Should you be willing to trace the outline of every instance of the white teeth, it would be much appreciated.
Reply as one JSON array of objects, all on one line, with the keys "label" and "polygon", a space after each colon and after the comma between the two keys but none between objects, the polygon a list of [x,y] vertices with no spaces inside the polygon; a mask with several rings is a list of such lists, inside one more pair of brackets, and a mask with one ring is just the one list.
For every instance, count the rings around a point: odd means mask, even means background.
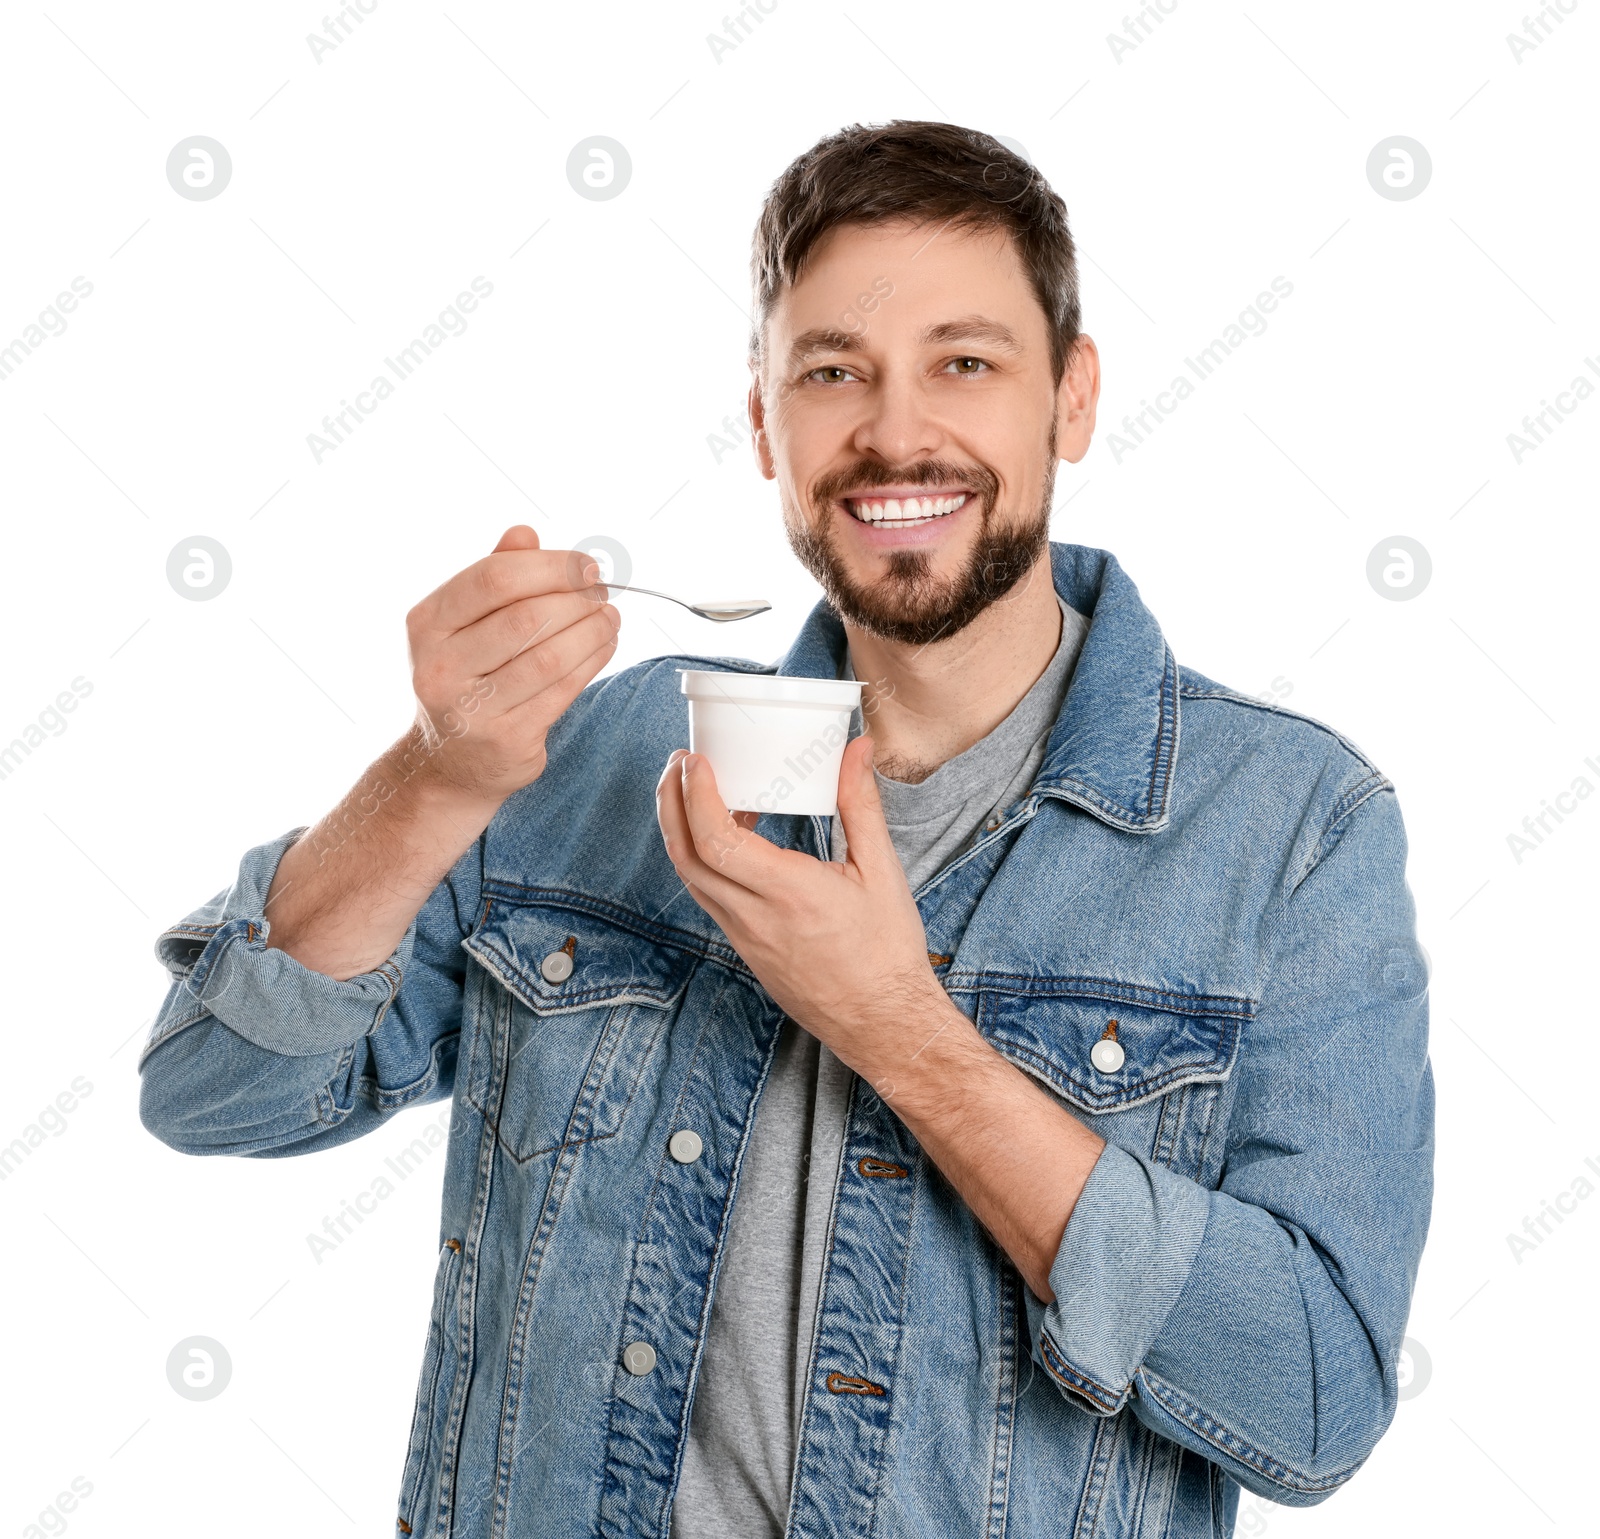
[{"label": "white teeth", "polygon": [[935,497],[916,497],[900,499],[849,499],[846,506],[858,520],[871,524],[893,523],[906,524],[925,522],[952,512],[963,505],[969,494],[964,493]]}]

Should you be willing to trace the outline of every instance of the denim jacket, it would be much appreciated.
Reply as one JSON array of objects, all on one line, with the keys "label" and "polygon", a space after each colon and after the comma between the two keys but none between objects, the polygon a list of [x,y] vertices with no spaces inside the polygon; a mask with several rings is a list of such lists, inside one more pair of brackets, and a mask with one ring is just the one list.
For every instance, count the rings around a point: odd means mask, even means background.
[{"label": "denim jacket", "polygon": [[[1032,789],[915,893],[942,986],[990,1044],[1108,1141],[1073,1210],[1049,1274],[1054,1301],[1037,1298],[889,1106],[856,1077],[835,1170],[825,1266],[792,1474],[789,1536],[1188,1539],[1232,1533],[1242,1487],[1285,1505],[1318,1503],[1352,1478],[1396,1412],[1397,1363],[1432,1200],[1433,1084],[1427,1053],[1426,970],[1404,872],[1406,839],[1392,786],[1356,747],[1329,728],[1181,669],[1132,582],[1106,551],[1052,544],[1054,586],[1091,624]],[[367,974],[336,982],[267,947],[263,898],[294,831],[246,853],[233,885],[158,939],[172,985],[140,1059],[143,1125],[178,1152],[273,1157],[311,1153],[373,1132],[407,1106],[452,1099],[433,1307],[398,1501],[397,1532],[433,1539],[666,1536],[711,1304],[747,1141],[783,1015],[673,872],[655,821],[654,784],[688,726],[676,669],[708,660],[662,657],[592,684],[551,732],[544,775],[512,797],[430,897],[391,957]],[[833,678],[846,656],[842,624],[820,603],[777,669],[717,657],[709,666]],[[773,813],[757,825],[767,839],[826,858],[826,821]],[[679,1130],[699,1135],[697,1158],[668,1154]]]}]

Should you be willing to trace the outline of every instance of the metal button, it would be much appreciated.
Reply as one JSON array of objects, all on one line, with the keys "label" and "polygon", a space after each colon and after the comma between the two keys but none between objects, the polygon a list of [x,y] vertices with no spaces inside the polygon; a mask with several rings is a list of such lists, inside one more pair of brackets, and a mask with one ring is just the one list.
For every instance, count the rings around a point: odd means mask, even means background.
[{"label": "metal button", "polygon": [[985,830],[992,832],[997,830],[1001,822],[1000,816],[993,816],[985,824]]},{"label": "metal button", "polygon": [[654,1349],[648,1342],[636,1341],[625,1346],[623,1353],[623,1364],[630,1373],[636,1376],[642,1376],[651,1372],[656,1364],[656,1354]]},{"label": "metal button", "polygon": [[1090,1052],[1091,1061],[1095,1068],[1103,1073],[1113,1073],[1121,1068],[1125,1060],[1125,1053],[1120,1043],[1111,1038],[1103,1038],[1095,1043]]},{"label": "metal button", "polygon": [[686,1164],[697,1160],[703,1151],[702,1139],[694,1130],[682,1129],[672,1135],[668,1145],[669,1152],[674,1160]]},{"label": "metal button", "polygon": [[543,977],[550,983],[559,984],[571,976],[574,966],[572,956],[562,949],[549,954],[543,959],[540,969]]}]

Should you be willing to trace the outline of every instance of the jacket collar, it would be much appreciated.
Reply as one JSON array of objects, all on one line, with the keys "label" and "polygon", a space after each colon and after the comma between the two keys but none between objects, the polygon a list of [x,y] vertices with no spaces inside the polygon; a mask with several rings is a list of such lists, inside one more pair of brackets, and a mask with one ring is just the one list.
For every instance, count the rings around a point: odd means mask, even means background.
[{"label": "jacket collar", "polygon": [[[1089,618],[1090,625],[1031,792],[1073,802],[1112,827],[1135,833],[1157,833],[1169,825],[1171,788],[1179,740],[1178,666],[1156,622],[1135,586],[1109,551],[1052,541],[1050,551],[1054,588],[1067,604]],[[843,625],[826,600],[817,603],[776,672],[811,677],[839,677],[848,642]]]}]

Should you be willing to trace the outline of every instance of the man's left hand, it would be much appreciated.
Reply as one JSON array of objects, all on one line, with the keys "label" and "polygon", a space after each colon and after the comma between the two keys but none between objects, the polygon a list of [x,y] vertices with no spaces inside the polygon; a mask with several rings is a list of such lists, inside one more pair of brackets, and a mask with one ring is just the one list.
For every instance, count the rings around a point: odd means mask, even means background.
[{"label": "man's left hand", "polygon": [[922,922],[887,829],[872,767],[872,739],[864,733],[846,747],[841,768],[838,807],[848,849],[845,862],[825,861],[778,847],[754,832],[755,812],[730,813],[718,794],[713,771],[703,756],[674,751],[657,787],[658,817],[669,857],[694,899],[721,926],[730,943],[786,1014],[828,1045],[840,1059],[887,1095],[898,1072],[957,1012],[931,969]]}]

